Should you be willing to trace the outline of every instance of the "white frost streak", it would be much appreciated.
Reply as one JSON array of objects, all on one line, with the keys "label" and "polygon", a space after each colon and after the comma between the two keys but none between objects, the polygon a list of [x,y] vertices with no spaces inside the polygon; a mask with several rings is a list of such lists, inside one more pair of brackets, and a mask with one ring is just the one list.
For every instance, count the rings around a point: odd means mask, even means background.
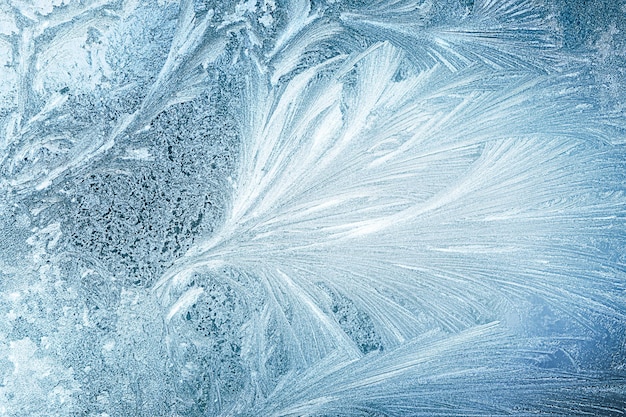
[{"label": "white frost streak", "polygon": [[[289,333],[302,355],[295,368],[308,369],[301,386],[278,388],[262,415],[308,415],[346,398],[364,400],[372,389],[416,370],[425,378],[462,381],[479,375],[470,387],[501,381],[506,372],[499,376],[474,365],[488,363],[489,348],[485,348],[467,368],[449,355],[452,347],[475,343],[486,329],[444,339],[422,352],[415,341],[434,322],[440,329],[455,333],[475,326],[477,316],[492,319],[514,313],[516,302],[538,294],[586,325],[582,310],[599,311],[617,318],[623,313],[601,301],[607,296],[599,274],[581,271],[576,240],[586,226],[575,220],[582,212],[609,213],[617,202],[595,198],[590,172],[582,173],[578,165],[594,166],[586,150],[597,145],[584,133],[591,122],[583,114],[568,115],[569,98],[560,93],[557,78],[546,77],[542,83],[517,71],[501,71],[496,82],[490,79],[494,68],[475,66],[462,69],[437,64],[426,70],[413,70],[402,50],[384,41],[357,55],[340,56],[295,75],[286,85],[276,86],[276,78],[250,77],[246,94],[252,108],[246,117],[243,157],[233,195],[232,208],[222,229],[177,262],[158,285],[168,287],[171,277],[205,268],[216,260],[261,277],[271,289],[281,288],[292,307]],[[328,347],[358,354],[319,303],[324,297],[317,283],[326,283],[352,298],[372,319],[384,345],[391,349],[380,362],[366,361],[352,369],[353,356],[339,360],[335,374],[321,377],[333,357]],[[418,350],[396,355],[392,350],[406,342]],[[584,196],[576,207],[561,198],[573,194]],[[415,392],[416,399],[431,392],[431,388]],[[421,403],[420,399],[409,412],[417,414]],[[391,390],[383,396],[406,395]],[[497,408],[494,415],[511,411]],[[443,366],[440,357],[452,358]],[[288,308],[278,302],[274,308]],[[450,383],[444,390],[458,386]]]}]

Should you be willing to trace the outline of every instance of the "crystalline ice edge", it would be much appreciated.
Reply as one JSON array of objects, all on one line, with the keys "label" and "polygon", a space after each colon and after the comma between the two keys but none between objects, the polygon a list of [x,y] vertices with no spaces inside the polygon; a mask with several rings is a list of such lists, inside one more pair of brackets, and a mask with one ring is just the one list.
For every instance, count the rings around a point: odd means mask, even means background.
[{"label": "crystalline ice edge", "polygon": [[580,2],[528,0],[255,0],[0,0],[0,416],[470,416],[541,415],[622,416],[626,407],[625,145],[626,141],[626,2],[603,0]]}]

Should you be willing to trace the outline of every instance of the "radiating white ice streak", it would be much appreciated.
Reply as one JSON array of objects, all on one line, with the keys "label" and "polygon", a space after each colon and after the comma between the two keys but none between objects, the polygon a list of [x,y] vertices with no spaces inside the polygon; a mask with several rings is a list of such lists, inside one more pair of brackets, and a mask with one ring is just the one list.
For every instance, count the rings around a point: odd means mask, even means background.
[{"label": "radiating white ice streak", "polygon": [[[252,61],[243,97],[250,107],[242,114],[244,142],[239,174],[234,183],[231,208],[223,226],[208,241],[200,242],[164,274],[157,287],[168,303],[181,304],[199,290],[191,283],[192,271],[213,271],[227,265],[257,276],[272,300],[263,314],[276,319],[289,347],[291,373],[279,380],[268,400],[257,402],[266,415],[305,415],[323,412],[351,413],[335,404],[342,400],[360,403],[375,391],[380,404],[414,404],[398,414],[435,414],[448,407],[468,407],[465,414],[507,414],[513,410],[479,401],[471,405],[461,397],[442,406],[437,398],[415,402],[433,389],[390,392],[380,385],[403,375],[443,375],[445,389],[453,392],[466,383],[469,393],[492,390],[505,398],[507,367],[489,363],[490,348],[468,352],[466,347],[483,336],[481,328],[445,338],[428,353],[428,360],[450,359],[445,365],[420,370],[409,356],[420,353],[419,342],[432,327],[454,334],[484,323],[522,313],[524,302],[537,295],[593,333],[591,314],[603,314],[612,319],[623,319],[623,302],[608,293],[620,276],[602,273],[602,263],[585,254],[580,240],[621,205],[621,196],[600,196],[594,184],[612,169],[602,161],[603,138],[590,116],[576,107],[561,76],[538,77],[536,73],[500,66],[496,77],[490,65],[413,67],[412,61],[392,43],[381,42],[358,54],[341,55],[301,72],[282,84],[261,63]],[[350,365],[361,353],[331,317],[321,283],[348,297],[371,318],[390,363],[383,366],[369,356]],[[508,375],[518,375],[516,386],[534,383],[535,371],[517,366]],[[258,383],[270,390],[274,386],[261,365]],[[524,385],[529,406],[543,396]],[[446,349],[458,339],[465,343],[456,357]],[[556,389],[567,380],[538,383],[538,387]],[[291,386],[296,374],[305,382],[300,390]],[[338,372],[323,382],[326,368]],[[464,369],[462,358],[477,361]],[[369,385],[358,383],[370,371]],[[508,347],[506,338],[499,338],[499,347]],[[262,346],[270,342],[259,337]]]},{"label": "radiating white ice streak", "polygon": [[226,35],[230,27],[235,26],[240,22],[234,22],[224,28],[215,29],[212,24],[210,12],[199,20],[195,15],[192,0],[182,0],[180,7],[180,12],[174,37],[166,60],[158,75],[143,100],[140,108],[120,123],[112,134],[110,140],[114,141],[126,134],[133,134],[142,129],[159,113],[171,105],[192,100],[204,87],[200,85],[208,78],[204,67],[214,62],[223,52],[227,42]]},{"label": "radiating white ice streak", "polygon": [[497,70],[522,68],[542,71],[553,71],[559,64],[558,40],[554,35],[553,21],[542,10],[546,7],[534,1],[501,1],[479,0],[472,3],[471,12],[462,13],[459,9],[441,22],[433,23],[429,17],[434,3],[408,0],[393,2],[393,6],[387,2],[377,2],[370,7],[343,13],[340,18],[348,26],[363,30],[373,37],[386,39],[403,48],[420,68],[428,68],[435,63],[440,63],[450,70],[455,71],[477,63]]},{"label": "radiating white ice streak", "polygon": [[[496,322],[461,332],[452,336],[433,331],[388,352],[378,352],[357,360],[344,356],[339,351],[328,356],[288,385],[280,385],[259,408],[260,414],[272,416],[334,415],[353,416],[381,413],[386,415],[439,416],[459,415],[468,416],[500,416],[520,414],[526,415],[525,410],[545,408],[558,415],[571,413],[571,404],[581,400],[577,390],[599,382],[595,378],[564,374],[547,378],[539,371],[526,370],[523,374],[515,364],[520,360],[518,341],[503,332]],[[607,406],[605,410],[616,412],[615,407]]]},{"label": "radiating white ice streak", "polygon": [[[563,180],[572,174],[566,155],[582,144],[567,139],[570,121],[561,118],[560,109],[545,104],[530,89],[538,84],[513,76],[502,80],[510,92],[503,94],[478,90],[480,77],[472,71],[464,79],[450,78],[446,69],[438,68],[398,81],[393,79],[402,61],[402,54],[388,43],[377,44],[357,58],[339,58],[296,76],[282,91],[262,84],[252,101],[261,116],[250,129],[234,194],[231,214],[220,233],[178,262],[173,272],[213,259],[238,264],[254,263],[265,254],[288,264],[302,259],[330,265],[337,248],[360,248],[383,263],[408,263],[406,258],[398,257],[397,247],[439,251],[452,243],[468,252],[493,253],[520,250],[521,229],[516,225],[518,219],[571,186]],[[495,229],[485,224],[485,219],[514,208],[508,223],[502,219]],[[455,223],[451,221],[471,218],[482,223]],[[529,120],[528,110],[536,111],[540,121]],[[334,267],[351,263],[341,256]],[[480,242],[457,243],[460,236]],[[525,233],[532,231],[532,222],[524,225]],[[414,260],[417,255],[409,253],[402,255]],[[458,227],[467,228],[467,234],[459,233]],[[466,91],[467,83],[477,88]],[[349,86],[343,83],[352,75]],[[562,137],[547,137],[554,132]],[[324,69],[331,75],[319,75]],[[326,272],[308,273],[323,276]],[[506,237],[515,241],[505,244]],[[535,174],[541,166],[541,177]]]}]

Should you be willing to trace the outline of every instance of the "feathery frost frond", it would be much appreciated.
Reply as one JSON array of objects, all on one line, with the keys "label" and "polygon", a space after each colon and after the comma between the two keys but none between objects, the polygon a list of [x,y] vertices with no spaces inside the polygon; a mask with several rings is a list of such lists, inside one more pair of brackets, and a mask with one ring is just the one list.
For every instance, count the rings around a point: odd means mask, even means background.
[{"label": "feathery frost frond", "polygon": [[[466,350],[482,336],[470,330],[478,323],[529,316],[531,299],[538,298],[570,319],[584,332],[601,332],[592,319],[602,314],[611,324],[624,320],[623,300],[612,298],[611,292],[624,276],[609,274],[585,252],[591,235],[608,226],[606,215],[622,210],[622,194],[602,194],[596,184],[610,174],[611,164],[603,156],[610,148],[592,112],[579,104],[566,74],[542,75],[517,63],[532,53],[509,41],[532,35],[543,48],[536,31],[522,28],[539,18],[521,3],[475,5],[474,14],[485,23],[492,15],[507,20],[520,15],[520,24],[509,30],[458,33],[456,39],[464,46],[447,45],[438,59],[416,65],[411,55],[425,56],[422,50],[402,50],[402,42],[377,42],[360,52],[341,54],[295,73],[281,84],[272,73],[253,63],[243,88],[242,155],[226,220],[211,238],[197,244],[167,271],[156,287],[171,305],[170,319],[195,303],[204,289],[196,281],[197,273],[216,273],[226,266],[256,277],[273,302],[266,306],[293,356],[290,370],[267,401],[266,415],[358,414],[365,411],[348,411],[344,402],[354,397],[367,410],[367,398],[379,398],[392,415],[446,415],[452,408],[462,415],[507,414],[514,411],[481,401],[468,406],[464,391],[449,404],[437,404],[439,396],[422,401],[423,389],[403,385],[403,392],[393,392],[393,379],[418,375],[422,379],[439,371],[463,382],[446,382],[450,389],[466,383],[469,391],[501,392],[503,381],[491,373],[499,367],[489,359],[490,348],[484,347],[484,356]],[[333,297],[347,297],[371,326],[370,346],[385,350],[382,360],[358,359],[367,351],[333,313]],[[429,351],[430,361],[441,355],[450,367],[414,370],[405,354],[415,354],[433,327],[451,335]],[[458,349],[486,367],[469,376],[447,349],[459,341]],[[521,391],[542,378],[538,370],[519,377]],[[385,20],[386,14],[370,11],[394,30],[412,20]],[[546,397],[526,391],[529,407],[539,408]],[[289,380],[304,371],[301,395]],[[464,59],[464,66],[450,65],[445,57]],[[324,383],[309,381],[337,369]],[[371,373],[372,384],[356,382]],[[413,14],[422,9],[406,4]],[[430,33],[427,26],[418,35]]]}]

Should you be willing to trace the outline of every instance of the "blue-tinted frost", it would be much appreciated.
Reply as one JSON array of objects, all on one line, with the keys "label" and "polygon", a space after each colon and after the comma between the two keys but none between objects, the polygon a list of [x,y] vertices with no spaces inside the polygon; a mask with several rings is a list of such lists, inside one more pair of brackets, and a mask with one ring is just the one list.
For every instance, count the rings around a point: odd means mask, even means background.
[{"label": "blue-tinted frost", "polygon": [[623,415],[626,407],[625,149],[625,3],[612,1],[548,2],[530,0],[264,1],[154,0],[0,0],[0,416],[342,416]]}]

